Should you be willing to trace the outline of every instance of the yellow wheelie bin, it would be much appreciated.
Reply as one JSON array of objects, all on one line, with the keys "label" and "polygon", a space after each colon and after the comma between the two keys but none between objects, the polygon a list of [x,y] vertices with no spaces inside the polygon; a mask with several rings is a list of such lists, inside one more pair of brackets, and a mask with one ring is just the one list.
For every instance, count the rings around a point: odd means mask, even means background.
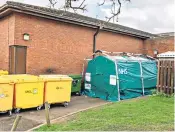
[{"label": "yellow wheelie bin", "polygon": [[40,75],[39,77],[43,79],[44,79],[45,83],[44,96],[44,103],[47,102],[49,103],[49,107],[50,109],[50,104],[54,104],[59,103],[63,104],[65,107],[68,106],[68,105],[70,101],[71,96],[71,92],[72,78],[68,77],[70,76],[62,75]]},{"label": "yellow wheelie bin", "polygon": [[3,78],[9,78],[15,81],[14,96],[14,103],[15,113],[19,113],[20,111],[20,109],[25,109],[32,108],[36,107],[38,111],[39,110],[40,110],[43,105],[44,87],[44,81],[40,78],[36,76],[32,75],[5,75],[7,76],[3,76]]},{"label": "yellow wheelie bin", "polygon": [[8,71],[0,70],[0,76],[3,75],[8,75]]},{"label": "yellow wheelie bin", "polygon": [[12,80],[8,79],[7,79],[0,77],[0,113],[8,112],[11,117],[12,113],[13,105],[14,86],[14,82]]}]

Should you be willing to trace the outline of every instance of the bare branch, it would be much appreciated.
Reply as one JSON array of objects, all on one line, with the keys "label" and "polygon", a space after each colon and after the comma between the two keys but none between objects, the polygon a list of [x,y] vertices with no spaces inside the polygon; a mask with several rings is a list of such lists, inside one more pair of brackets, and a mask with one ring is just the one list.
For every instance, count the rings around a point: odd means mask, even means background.
[{"label": "bare branch", "polygon": [[75,13],[77,10],[87,11],[86,6],[88,6],[84,4],[86,0],[83,0],[79,6],[72,6],[72,2],[76,2],[79,0],[73,0],[75,1],[71,0],[66,0],[66,8],[69,8],[74,10]]},{"label": "bare branch", "polygon": [[[111,16],[105,17],[107,22],[109,22],[113,19],[114,22],[115,18],[118,23],[118,17],[121,11],[122,3],[120,2],[125,1],[130,2],[130,0],[103,0],[102,3],[98,3],[97,2],[98,6],[103,6],[107,5],[111,10]],[[64,9],[65,11],[69,9],[71,9],[76,13],[77,10],[87,11],[87,8],[86,10],[87,5],[85,3],[86,0],[63,0],[65,1]],[[50,6],[50,8],[54,8],[55,6],[58,2],[58,0],[49,0],[50,4],[49,8]],[[75,6],[73,5],[75,2],[79,2],[80,1],[82,2],[80,4],[76,6],[75,4]],[[111,5],[108,5],[109,4]]]},{"label": "bare branch", "polygon": [[105,4],[106,0],[102,0],[104,1],[102,3],[98,3],[98,6],[101,6]]},{"label": "bare branch", "polygon": [[58,1],[56,0],[49,0],[50,5],[49,6],[50,8],[54,8]]},{"label": "bare branch", "polygon": [[[121,10],[121,2],[122,1],[118,0],[117,1],[119,5],[117,12],[114,12],[116,11],[112,9],[113,8],[114,8],[116,4],[115,5],[115,0],[113,0],[111,7],[111,13],[113,15],[110,17],[105,17],[108,19],[108,23],[112,18],[114,18],[120,14]],[[118,19],[117,20],[118,22]]]},{"label": "bare branch", "polygon": [[[111,19],[115,19],[116,18],[117,23],[118,21],[118,15],[120,14],[121,10],[121,4],[122,6],[121,0],[110,0],[111,4],[110,9],[111,7],[111,16],[109,17],[105,17],[108,23],[109,21],[110,23]],[[100,4],[97,5],[101,6],[105,5],[106,0],[102,0],[104,1]],[[130,2],[130,0],[123,0],[126,1]],[[116,9],[117,7],[117,11]]]}]

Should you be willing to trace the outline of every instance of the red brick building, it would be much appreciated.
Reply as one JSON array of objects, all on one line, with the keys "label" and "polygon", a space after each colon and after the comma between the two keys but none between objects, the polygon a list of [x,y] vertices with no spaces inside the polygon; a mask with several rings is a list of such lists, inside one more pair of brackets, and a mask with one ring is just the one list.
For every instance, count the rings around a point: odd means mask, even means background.
[{"label": "red brick building", "polygon": [[154,54],[154,50],[157,50],[158,53],[163,53],[169,51],[174,51],[174,33],[167,33],[163,34],[158,34],[158,36],[150,39],[145,40],[144,43],[145,54],[148,54],[152,56],[156,56]]},{"label": "red brick building", "polygon": [[[105,22],[96,19],[80,15],[62,11],[41,7],[30,5],[14,2],[8,2],[0,8],[0,69],[7,70],[11,73],[21,73],[40,74],[45,72],[50,69],[54,69],[54,73],[67,74],[73,73],[76,74],[81,73],[83,65],[83,61],[86,57],[91,55],[93,52],[93,45],[94,35],[97,31],[98,27],[98,22],[103,23]],[[105,23],[103,29],[100,30],[97,36],[96,43],[96,49],[104,50],[109,51],[122,52],[145,53],[151,53],[153,49],[152,44],[149,39],[155,37],[153,34],[134,29],[116,24],[109,23]],[[173,46],[173,43],[169,44]]]}]

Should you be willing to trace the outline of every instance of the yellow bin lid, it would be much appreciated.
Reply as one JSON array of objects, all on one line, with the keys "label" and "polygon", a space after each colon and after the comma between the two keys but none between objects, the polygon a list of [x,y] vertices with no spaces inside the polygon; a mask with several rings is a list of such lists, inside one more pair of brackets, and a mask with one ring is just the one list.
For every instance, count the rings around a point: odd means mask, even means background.
[{"label": "yellow bin lid", "polygon": [[0,74],[4,75],[8,75],[8,71],[0,70]]},{"label": "yellow bin lid", "polygon": [[0,76],[0,84],[1,84],[14,83],[14,80],[8,78],[4,78]]},{"label": "yellow bin lid", "polygon": [[63,80],[70,81],[74,80],[72,78],[66,75],[40,75],[39,77],[45,80],[46,81],[58,81]]},{"label": "yellow bin lid", "polygon": [[7,78],[11,80],[12,80],[17,83],[18,81],[18,83],[23,82],[36,82],[43,81],[43,79],[38,77],[38,76],[31,75],[25,74],[16,74],[14,75],[3,75],[2,78]]}]

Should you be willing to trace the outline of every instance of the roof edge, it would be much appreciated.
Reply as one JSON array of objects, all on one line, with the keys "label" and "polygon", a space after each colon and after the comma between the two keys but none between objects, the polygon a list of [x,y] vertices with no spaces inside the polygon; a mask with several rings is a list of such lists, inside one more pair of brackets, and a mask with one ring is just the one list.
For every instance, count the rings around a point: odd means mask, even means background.
[{"label": "roof edge", "polygon": [[[27,4],[23,4],[23,3],[7,1],[4,5],[0,7],[0,18],[10,14],[11,12],[15,12],[27,14],[39,17],[43,17],[43,18],[55,20],[68,23],[84,26],[92,28],[96,28],[99,26],[98,23],[88,21],[80,20],[82,19],[77,20],[75,17],[74,19],[64,15],[60,14],[57,13],[59,12],[64,12],[59,10],[54,9],[50,9],[45,7],[35,6]],[[118,33],[126,35],[132,36],[143,39],[152,38],[156,37],[158,35],[156,35],[146,32],[128,27],[117,24],[112,23],[108,23],[108,26],[105,27],[101,30]],[[106,21],[99,20],[94,18],[88,17],[82,15],[76,14],[69,12],[65,12],[72,15],[77,15],[81,16],[85,18],[93,19],[95,21],[105,22]],[[117,27],[118,25],[118,28],[115,28]],[[54,13],[55,11],[56,13]],[[114,27],[115,25],[116,27]],[[32,8],[33,7],[35,8]]]}]

